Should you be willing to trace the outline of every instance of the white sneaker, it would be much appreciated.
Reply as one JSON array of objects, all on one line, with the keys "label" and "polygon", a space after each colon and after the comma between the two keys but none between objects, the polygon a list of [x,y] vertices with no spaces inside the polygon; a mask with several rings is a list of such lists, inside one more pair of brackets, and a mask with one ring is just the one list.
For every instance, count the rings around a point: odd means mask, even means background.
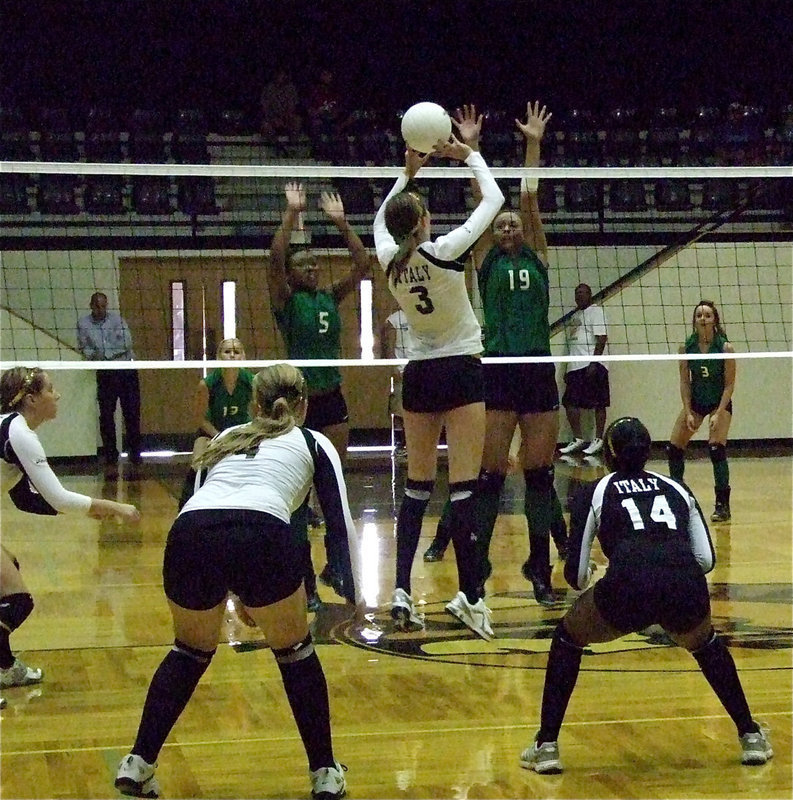
[{"label": "white sneaker", "polygon": [[587,447],[582,450],[583,454],[587,456],[591,456],[595,455],[601,451],[603,446],[603,440],[600,438],[595,438]]},{"label": "white sneaker", "polygon": [[122,759],[119,765],[114,785],[122,794],[133,797],[152,798],[159,798],[160,788],[154,774],[157,764],[150,764],[138,755],[129,754]]},{"label": "white sneaker", "polygon": [[768,735],[769,731],[766,726],[760,724],[760,730],[755,733],[747,733],[740,737],[742,749],[742,754],[741,763],[745,765],[761,765],[766,763],[773,755],[773,750]]},{"label": "white sneaker", "polygon": [[564,455],[568,455],[579,451],[583,449],[586,445],[585,440],[575,437],[570,443],[563,447],[559,449],[560,454]]},{"label": "white sneaker", "polygon": [[312,797],[315,800],[336,800],[344,797],[346,793],[346,781],[343,773],[346,767],[335,761],[335,767],[327,767],[321,768],[315,771],[309,771],[312,787]]},{"label": "white sneaker", "polygon": [[424,629],[424,615],[416,612],[415,606],[411,596],[401,588],[396,588],[392,597],[392,602],[391,615],[398,629],[405,632],[412,632]]},{"label": "white sneaker", "polygon": [[2,697],[0,697],[0,709],[4,708],[6,705],[6,699]]},{"label": "white sneaker", "polygon": [[563,768],[560,760],[558,742],[545,742],[539,746],[537,744],[537,737],[531,745],[520,754],[519,761],[521,766],[527,769],[531,769],[540,774],[558,774],[562,772]]},{"label": "white sneaker", "polygon": [[476,634],[488,641],[494,638],[494,634],[491,623],[492,611],[485,605],[484,598],[480,598],[473,606],[462,591],[458,591],[454,598],[446,606],[446,610],[462,622]]},{"label": "white sneaker", "polygon": [[4,669],[0,669],[0,688],[7,688],[17,686],[23,686],[40,682],[43,678],[43,671],[39,668],[32,668],[27,665],[18,658],[15,658],[14,664],[10,668]]}]

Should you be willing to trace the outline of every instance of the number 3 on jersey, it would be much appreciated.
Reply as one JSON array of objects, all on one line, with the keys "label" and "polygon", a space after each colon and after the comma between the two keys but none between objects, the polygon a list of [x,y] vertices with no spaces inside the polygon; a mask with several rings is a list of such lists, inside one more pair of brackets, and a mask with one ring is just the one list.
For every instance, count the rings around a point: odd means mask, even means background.
[{"label": "number 3 on jersey", "polygon": [[[669,505],[667,499],[662,495],[658,495],[654,497],[650,513],[650,519],[655,522],[660,524],[664,524],[672,530],[677,530],[677,521],[672,510]],[[631,498],[627,498],[621,502],[622,507],[626,509],[630,517],[634,530],[645,530],[645,524],[640,511],[635,501]]]},{"label": "number 3 on jersey", "polygon": [[418,295],[419,302],[415,306],[419,313],[427,315],[432,313],[434,310],[434,306],[429,296],[428,290],[423,286],[414,286],[410,289],[410,293]]}]

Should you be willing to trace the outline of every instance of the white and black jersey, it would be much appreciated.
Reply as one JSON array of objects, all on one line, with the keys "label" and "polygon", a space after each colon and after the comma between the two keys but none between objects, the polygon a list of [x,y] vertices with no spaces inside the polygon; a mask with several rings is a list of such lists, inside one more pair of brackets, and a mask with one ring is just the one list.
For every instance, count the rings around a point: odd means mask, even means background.
[{"label": "white and black jersey", "polygon": [[[410,255],[406,264],[388,282],[389,289],[406,316],[411,335],[405,356],[410,360],[429,359],[454,356],[479,354],[482,350],[480,325],[473,311],[467,290],[463,259],[492,222],[504,202],[504,197],[480,153],[472,152],[465,162],[473,171],[482,193],[482,199],[463,225],[432,241],[424,242]],[[407,177],[403,174],[396,182],[378,211],[374,223],[374,237],[378,261],[385,271],[400,248],[385,225],[385,208],[389,199],[406,187]]]},{"label": "white and black jersey", "polygon": [[88,512],[93,498],[65,489],[49,465],[45,452],[37,434],[28,425],[24,417],[16,412],[0,415],[0,466],[3,491],[7,491],[17,509],[30,513],[45,515],[79,511]]},{"label": "white and black jersey", "polygon": [[[249,452],[228,455],[205,472],[200,472],[196,479],[196,491],[183,507],[179,516],[194,511],[233,509],[257,511],[269,514],[289,525],[292,513],[303,503],[313,483],[324,516],[327,534],[326,539],[329,560],[346,572],[353,570],[351,560],[356,555],[356,531],[349,506],[346,486],[338,453],[328,438],[317,431],[296,427],[286,434],[263,440]],[[219,432],[218,437],[223,437],[240,425]]]},{"label": "white and black jersey", "polygon": [[694,497],[686,487],[668,477],[648,470],[630,474],[614,472],[583,488],[575,495],[571,504],[569,555],[565,565],[565,579],[576,589],[585,589],[590,580],[590,555],[594,540],[598,538],[604,554],[611,562],[627,552],[637,565],[662,562],[683,550],[692,554],[703,573],[709,572],[715,564],[715,554],[705,519]]}]

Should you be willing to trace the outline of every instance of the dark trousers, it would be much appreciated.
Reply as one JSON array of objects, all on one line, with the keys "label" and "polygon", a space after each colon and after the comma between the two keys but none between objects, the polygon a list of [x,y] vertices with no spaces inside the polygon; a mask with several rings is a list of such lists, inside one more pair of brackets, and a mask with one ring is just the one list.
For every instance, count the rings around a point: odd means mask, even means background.
[{"label": "dark trousers", "polygon": [[140,389],[137,369],[127,370],[97,370],[97,397],[99,409],[100,432],[105,460],[109,462],[115,462],[119,455],[116,443],[116,431],[114,417],[117,402],[120,402],[124,421],[126,448],[131,458],[135,459],[139,458],[141,449],[140,438]]}]

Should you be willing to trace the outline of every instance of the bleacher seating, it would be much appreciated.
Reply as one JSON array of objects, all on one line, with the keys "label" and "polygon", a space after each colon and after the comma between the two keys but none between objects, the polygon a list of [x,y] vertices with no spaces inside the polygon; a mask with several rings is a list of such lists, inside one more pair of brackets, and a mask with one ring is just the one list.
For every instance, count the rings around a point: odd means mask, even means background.
[{"label": "bleacher seating", "polygon": [[[168,121],[161,111],[138,109],[127,115],[107,108],[93,107],[79,120],[65,108],[52,107],[29,113],[5,105],[0,108],[0,160],[24,160],[153,163],[310,163],[395,165],[401,163],[403,146],[396,118],[368,110],[359,112],[347,135],[312,143],[305,137],[264,141],[242,110],[230,108],[207,114],[195,107],[180,107]],[[793,104],[783,106],[773,113],[756,106],[733,103],[726,107],[700,106],[690,117],[675,107],[662,107],[645,114],[633,108],[615,108],[599,121],[589,110],[558,111],[542,149],[548,165],[568,166],[631,165],[793,164]],[[189,216],[246,214],[271,223],[278,219],[283,205],[283,180],[223,178],[219,179],[41,175],[36,178],[11,174],[0,180],[0,214],[17,216],[38,211],[46,215],[170,215],[177,210]],[[540,184],[539,204],[544,215],[586,214],[631,215],[661,212],[702,214],[734,208],[752,185],[721,179],[691,179],[579,181],[543,179]],[[489,112],[483,150],[492,166],[520,166],[524,141],[515,132],[511,114]],[[391,181],[384,179],[333,181],[349,213],[363,218],[372,214]],[[455,180],[424,181],[421,186],[432,212],[453,217],[472,207],[466,184]],[[780,180],[752,196],[751,209],[789,213],[788,181]],[[517,204],[517,180],[499,180],[503,190]]]}]

